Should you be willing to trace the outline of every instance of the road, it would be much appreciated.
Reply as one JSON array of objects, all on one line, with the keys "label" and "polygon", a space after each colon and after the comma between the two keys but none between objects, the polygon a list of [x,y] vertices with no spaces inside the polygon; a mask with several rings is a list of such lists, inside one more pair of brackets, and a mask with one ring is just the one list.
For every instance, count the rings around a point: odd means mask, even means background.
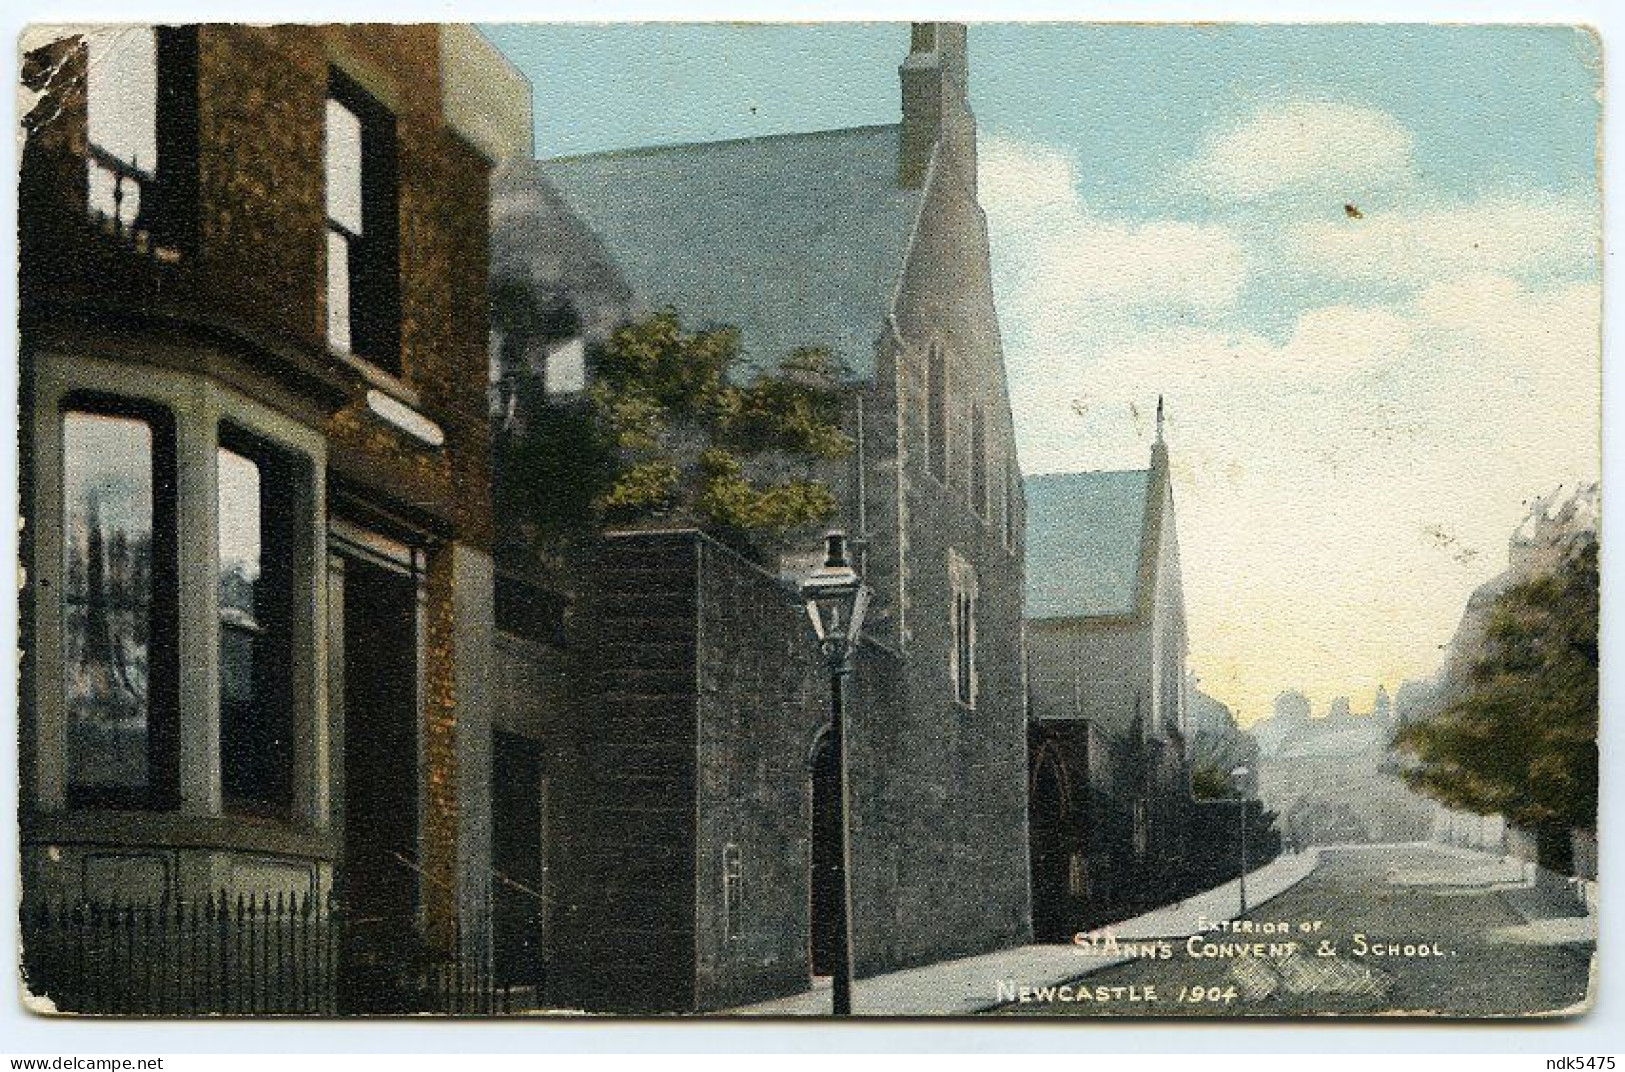
[{"label": "road", "polygon": [[1525,1015],[1571,1009],[1585,998],[1594,943],[1586,937],[1586,920],[1563,917],[1554,902],[1519,887],[1506,867],[1436,847],[1409,845],[1325,849],[1320,867],[1300,884],[1251,914],[1252,934],[1240,928],[1147,948],[1134,960],[1090,974],[1063,990],[1038,994],[994,1011],[1009,1015],[1156,1016],[1360,1016],[1420,1012],[1459,1017]]}]

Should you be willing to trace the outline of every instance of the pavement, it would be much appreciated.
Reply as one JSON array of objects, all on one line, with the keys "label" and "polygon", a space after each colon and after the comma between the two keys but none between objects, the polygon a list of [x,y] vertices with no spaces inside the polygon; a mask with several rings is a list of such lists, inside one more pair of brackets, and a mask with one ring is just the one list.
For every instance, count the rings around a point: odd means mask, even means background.
[{"label": "pavement", "polygon": [[1596,922],[1567,889],[1535,878],[1518,862],[1479,852],[1416,842],[1402,845],[1322,847],[1315,871],[1250,917],[1255,923],[1279,923],[1305,939],[1295,950],[1243,946],[1212,953],[1236,935],[1210,934],[1194,948],[1176,942],[1173,957],[1135,959],[1098,970],[1064,993],[1040,992],[1014,998],[996,1011],[1003,1015],[1113,1017],[1240,1017],[1413,1016],[1484,1018],[1577,1015],[1586,1009],[1592,993]]},{"label": "pavement", "polygon": [[[1064,944],[1034,944],[856,980],[853,990],[853,1013],[859,1016],[898,1017],[961,1015],[985,1011],[1013,1001],[1022,988],[1051,988],[1132,960],[1134,955],[1117,947],[1156,939],[1179,940],[1212,929],[1215,923],[1236,918],[1239,908],[1239,881],[1232,882],[1096,932],[1103,940],[1092,947]],[[1270,902],[1304,880],[1319,866],[1319,851],[1312,849],[1294,855],[1284,855],[1247,875],[1248,910]],[[809,991],[766,1002],[724,1010],[720,1014],[777,1017],[829,1015],[831,998],[829,983],[823,979]],[[1104,942],[1108,931],[1116,945]]]}]

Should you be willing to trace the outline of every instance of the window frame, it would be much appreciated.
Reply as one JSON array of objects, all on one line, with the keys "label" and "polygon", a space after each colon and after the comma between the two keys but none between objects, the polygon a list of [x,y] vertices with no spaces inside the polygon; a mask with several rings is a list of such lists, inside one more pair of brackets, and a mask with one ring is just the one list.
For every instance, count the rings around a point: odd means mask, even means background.
[{"label": "window frame", "polygon": [[970,462],[968,486],[969,504],[973,512],[984,521],[991,520],[991,494],[990,463],[985,408],[978,403],[971,406]]},{"label": "window frame", "polygon": [[[324,265],[323,294],[330,303],[334,288],[331,262],[332,238],[337,235],[346,249],[346,346],[333,343],[331,308],[322,333],[331,348],[397,376],[402,373],[400,272],[398,122],[394,113],[340,68],[330,67],[323,114],[324,148]],[[359,124],[360,232],[356,232],[329,214],[325,194],[330,179],[324,145],[331,132],[326,110],[328,101],[342,106]]]},{"label": "window frame", "polygon": [[[170,408],[161,403],[94,390],[70,390],[58,401],[55,433],[62,445],[57,481],[60,512],[54,520],[60,541],[62,577],[56,601],[62,648],[55,675],[56,687],[63,689],[64,793],[69,810],[175,811],[180,801],[180,665],[178,657],[181,627],[178,601],[179,550],[178,455],[176,419]],[[66,608],[68,590],[66,571],[68,505],[67,498],[66,424],[70,413],[140,421],[148,425],[152,446],[149,462],[152,488],[152,557],[148,631],[147,782],[146,788],[100,787],[75,782],[69,735],[65,677],[68,670]]]},{"label": "window frame", "polygon": [[[125,160],[92,139],[90,131],[90,110],[96,106],[88,76],[86,82],[86,128],[85,147],[86,211],[111,220],[125,232],[147,231],[155,244],[185,253],[195,252],[198,231],[199,160],[198,153],[198,25],[181,25],[139,25],[120,27],[120,32],[141,31],[151,32],[153,44],[153,92],[150,109],[156,159],[147,167]],[[111,173],[115,187],[115,211],[111,217],[94,205],[92,187],[97,169]],[[133,183],[140,202],[128,223],[118,222],[119,190],[124,183]],[[84,45],[87,67],[91,62],[91,43]]]},{"label": "window frame", "polygon": [[949,581],[949,627],[950,641],[948,669],[955,702],[973,711],[977,706],[979,687],[977,612],[979,608],[979,581],[974,566],[956,552],[950,550],[948,563]]},{"label": "window frame", "polygon": [[[215,686],[218,697],[219,762],[222,809],[227,814],[265,818],[290,819],[295,803],[294,771],[296,760],[292,665],[294,604],[297,598],[294,554],[300,502],[309,479],[296,455],[224,418],[216,425],[216,465],[222,453],[232,453],[254,464],[259,470],[260,587],[256,586],[257,639],[271,648],[263,681],[258,644],[255,653],[255,705],[262,716],[269,710],[283,736],[271,770],[275,800],[233,792],[228,744],[228,718],[225,699],[223,668],[217,668]],[[216,612],[216,649],[222,647],[227,622],[217,599]],[[222,507],[216,478],[216,533]],[[220,571],[217,535],[216,579]]]},{"label": "window frame", "polygon": [[945,487],[949,481],[949,453],[950,421],[948,397],[949,391],[947,353],[940,340],[933,339],[927,344],[925,366],[925,438],[926,472]]}]

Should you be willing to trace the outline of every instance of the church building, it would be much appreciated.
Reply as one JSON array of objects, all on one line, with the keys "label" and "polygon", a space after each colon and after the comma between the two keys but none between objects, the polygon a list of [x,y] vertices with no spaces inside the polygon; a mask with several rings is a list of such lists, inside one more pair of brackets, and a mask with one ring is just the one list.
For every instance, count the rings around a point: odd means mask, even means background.
[{"label": "church building", "polygon": [[1186,622],[1161,402],[1149,469],[1036,475],[1028,478],[1029,516],[1026,614],[1030,665],[1031,769],[1031,850],[1035,938],[1064,941],[1073,931],[1153,907],[1180,868],[1190,794],[1185,742]]}]

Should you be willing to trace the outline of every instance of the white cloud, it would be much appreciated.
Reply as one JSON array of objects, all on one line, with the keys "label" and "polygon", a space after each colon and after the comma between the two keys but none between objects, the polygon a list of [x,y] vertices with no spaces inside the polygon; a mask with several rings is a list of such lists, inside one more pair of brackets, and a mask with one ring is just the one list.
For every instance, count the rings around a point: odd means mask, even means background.
[{"label": "white cloud", "polygon": [[1363,219],[1339,218],[1296,226],[1288,233],[1285,252],[1315,272],[1340,280],[1416,284],[1474,274],[1491,273],[1536,276],[1569,272],[1595,263],[1598,220],[1594,201],[1533,195],[1498,195],[1458,203],[1366,213]]},{"label": "white cloud", "polygon": [[987,138],[980,153],[980,196],[989,213],[999,265],[1015,280],[1022,305],[1034,315],[1050,318],[1074,314],[1093,305],[1108,304],[1114,312],[1150,306],[1218,311],[1234,305],[1247,272],[1244,246],[1226,226],[1171,220],[1132,221],[1098,216],[1078,197],[1075,168],[1070,158],[1048,147],[999,138]]},{"label": "white cloud", "polygon": [[1151,404],[1166,393],[1194,670],[1250,717],[1265,712],[1275,690],[1304,687],[1316,700],[1430,673],[1470,591],[1503,564],[1506,541],[1530,496],[1598,474],[1600,289],[1590,282],[1537,290],[1506,276],[1480,275],[1431,285],[1414,296],[1385,305],[1329,305],[1305,311],[1283,340],[1199,326],[1134,330],[1131,324],[1075,323],[1069,332],[1011,341],[1023,466],[1028,472],[1145,466]]},{"label": "white cloud", "polygon": [[[1318,700],[1430,673],[1474,586],[1501,568],[1506,540],[1529,498],[1562,483],[1594,479],[1600,467],[1600,297],[1595,209],[1588,200],[1505,193],[1452,202],[1432,200],[1414,182],[1409,134],[1383,113],[1339,105],[1294,105],[1212,138],[1183,178],[1226,200],[1222,220],[1102,218],[1080,198],[1073,158],[1047,147],[997,139],[984,142],[981,197],[988,212],[1022,465],[1027,473],[1145,466],[1156,396],[1166,394],[1194,670],[1247,716],[1262,714],[1279,688],[1302,687]],[[1301,208],[1329,192],[1328,221],[1283,223],[1283,204]],[[1283,330],[1272,329],[1252,299],[1277,301],[1272,317],[1296,309]],[[1345,215],[1344,201],[1360,203],[1363,219]],[[1355,191],[1386,184],[1380,198]]]},{"label": "white cloud", "polygon": [[1395,117],[1378,110],[1336,102],[1297,101],[1260,110],[1240,123],[1212,133],[1181,177],[1184,184],[1221,200],[1246,201],[1298,189],[1316,190],[1342,201],[1357,201],[1370,190],[1410,181],[1412,135]]}]

